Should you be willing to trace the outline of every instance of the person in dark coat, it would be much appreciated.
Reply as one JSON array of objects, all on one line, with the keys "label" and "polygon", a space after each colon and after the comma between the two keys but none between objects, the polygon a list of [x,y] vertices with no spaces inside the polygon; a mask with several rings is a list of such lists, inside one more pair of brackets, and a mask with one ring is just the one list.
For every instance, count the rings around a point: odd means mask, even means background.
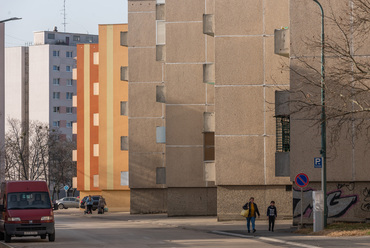
[{"label": "person in dark coat", "polygon": [[244,211],[245,210],[249,209],[249,214],[247,218],[246,216],[247,223],[248,233],[250,233],[250,222],[252,222],[252,225],[253,233],[256,232],[255,225],[255,219],[258,213],[258,217],[260,217],[260,214],[258,209],[257,204],[254,203],[254,197],[251,197],[249,201],[243,207]]},{"label": "person in dark coat", "polygon": [[274,226],[275,220],[277,216],[277,210],[275,206],[275,202],[273,201],[271,201],[270,205],[267,209],[267,215],[269,219],[269,231],[274,231]]}]

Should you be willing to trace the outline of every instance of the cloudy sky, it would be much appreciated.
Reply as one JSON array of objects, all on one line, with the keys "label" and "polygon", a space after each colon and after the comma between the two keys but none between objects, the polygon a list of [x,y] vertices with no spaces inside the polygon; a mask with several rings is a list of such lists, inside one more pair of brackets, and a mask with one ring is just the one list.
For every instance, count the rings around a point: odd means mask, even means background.
[{"label": "cloudy sky", "polygon": [[[64,0],[0,0],[0,20],[4,20],[13,17],[21,17],[22,20],[7,22],[5,25],[5,42],[6,47],[19,46],[23,46],[28,43],[33,42],[33,31],[42,31],[53,30],[54,26],[58,26],[58,31],[64,32],[64,14]],[[98,24],[106,24],[127,23],[127,0],[65,0],[66,4],[66,32],[98,34]]]}]

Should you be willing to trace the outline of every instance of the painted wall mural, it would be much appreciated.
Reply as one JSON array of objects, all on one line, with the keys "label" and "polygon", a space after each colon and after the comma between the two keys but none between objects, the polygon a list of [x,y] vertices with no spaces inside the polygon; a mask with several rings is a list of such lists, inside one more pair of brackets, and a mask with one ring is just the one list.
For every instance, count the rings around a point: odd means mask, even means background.
[{"label": "painted wall mural", "polygon": [[[347,187],[346,185],[344,185],[338,189],[327,193],[328,218],[335,218],[340,217],[346,214],[348,210],[356,204],[357,204],[359,198],[358,195],[347,195],[343,194],[342,187]],[[303,190],[303,217],[310,218],[313,211],[312,200],[312,193],[315,189],[309,188]],[[294,218],[302,216],[301,215],[300,203],[301,199],[301,190],[294,187],[293,196],[293,216]],[[363,208],[370,210],[370,190],[364,191],[364,195],[366,192],[368,199],[367,204],[363,204]],[[353,186],[348,186],[349,188]]]}]

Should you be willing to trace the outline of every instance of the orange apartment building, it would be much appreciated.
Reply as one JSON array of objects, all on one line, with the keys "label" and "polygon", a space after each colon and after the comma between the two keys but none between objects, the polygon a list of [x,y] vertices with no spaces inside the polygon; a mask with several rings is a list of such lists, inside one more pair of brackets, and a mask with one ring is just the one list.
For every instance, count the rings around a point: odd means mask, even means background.
[{"label": "orange apartment building", "polygon": [[127,143],[128,129],[127,105],[128,97],[128,82],[121,80],[121,68],[127,68],[128,62],[128,52],[126,47],[120,45],[121,32],[127,31],[127,24],[117,24],[113,25],[99,25],[99,44],[83,44],[77,45],[77,87],[77,95],[74,99],[74,105],[77,109],[77,123],[74,129],[77,134],[77,156],[77,188],[80,192],[81,198],[87,195],[103,195],[110,211],[129,211],[130,201],[130,193],[128,183],[128,147]]}]

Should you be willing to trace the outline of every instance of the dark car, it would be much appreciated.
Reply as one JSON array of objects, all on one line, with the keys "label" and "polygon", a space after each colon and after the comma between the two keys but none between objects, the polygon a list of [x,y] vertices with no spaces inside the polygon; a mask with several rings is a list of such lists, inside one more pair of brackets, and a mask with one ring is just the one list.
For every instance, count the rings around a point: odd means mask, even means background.
[{"label": "dark car", "polygon": [[[95,196],[91,196],[91,197],[93,201],[93,205],[92,210],[95,211],[98,207],[99,200],[101,196],[99,195],[93,195]],[[80,204],[80,208],[86,209],[85,208],[85,203],[88,198],[88,196],[86,196],[81,200]]]}]

